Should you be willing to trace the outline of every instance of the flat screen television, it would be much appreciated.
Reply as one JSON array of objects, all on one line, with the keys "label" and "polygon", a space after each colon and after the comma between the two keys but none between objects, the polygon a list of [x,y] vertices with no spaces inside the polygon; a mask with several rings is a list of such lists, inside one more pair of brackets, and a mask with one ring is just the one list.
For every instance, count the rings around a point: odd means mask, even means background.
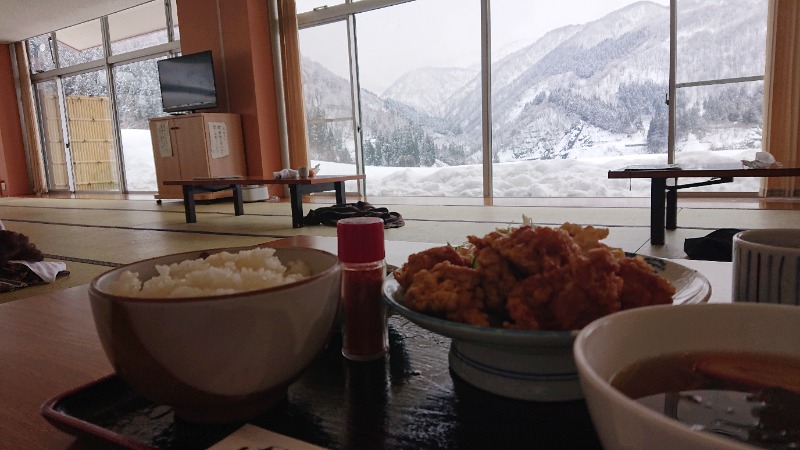
[{"label": "flat screen television", "polygon": [[188,112],[200,109],[213,108],[217,106],[217,99],[212,56],[212,51],[206,51],[157,61],[163,110],[168,113]]}]

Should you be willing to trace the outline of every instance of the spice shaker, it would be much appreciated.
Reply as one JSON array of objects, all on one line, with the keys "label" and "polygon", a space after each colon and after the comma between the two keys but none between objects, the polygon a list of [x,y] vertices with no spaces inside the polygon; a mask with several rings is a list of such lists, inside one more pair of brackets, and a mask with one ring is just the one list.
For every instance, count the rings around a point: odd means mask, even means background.
[{"label": "spice shaker", "polygon": [[356,361],[368,361],[382,358],[388,352],[388,335],[386,319],[386,308],[381,296],[381,289],[386,272],[384,238],[384,223],[381,218],[371,217],[355,217],[337,220],[338,255],[342,265],[341,300],[342,316],[342,355],[348,359]]}]

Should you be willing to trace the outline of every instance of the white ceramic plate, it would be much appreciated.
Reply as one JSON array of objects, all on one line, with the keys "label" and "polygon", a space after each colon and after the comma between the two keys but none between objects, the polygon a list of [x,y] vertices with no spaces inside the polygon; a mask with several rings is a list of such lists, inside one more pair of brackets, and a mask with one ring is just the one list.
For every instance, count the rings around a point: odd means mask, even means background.
[{"label": "white ceramic plate", "polygon": [[[451,321],[408,309],[403,303],[403,290],[391,274],[383,284],[383,298],[393,311],[424,328],[452,339],[449,357],[451,369],[467,382],[490,392],[510,398],[539,401],[562,401],[582,398],[577,372],[572,355],[572,346],[579,331],[513,330],[496,327],[481,327]],[[694,270],[673,262],[653,257],[642,256],[657,272],[668,279],[677,288],[672,304],[689,304],[706,302],[711,294],[711,286],[706,277]]]},{"label": "white ceramic plate", "polygon": [[[513,330],[494,327],[480,327],[439,318],[407,308],[403,302],[403,290],[391,274],[383,283],[383,294],[385,300],[393,310],[420,326],[434,332],[454,339],[512,345],[559,345],[567,342],[571,344],[578,331],[549,331]],[[654,268],[656,272],[672,282],[676,289],[672,304],[689,304],[706,302],[711,294],[711,287],[708,279],[697,271],[676,263],[655,257],[643,256],[644,260]]]}]

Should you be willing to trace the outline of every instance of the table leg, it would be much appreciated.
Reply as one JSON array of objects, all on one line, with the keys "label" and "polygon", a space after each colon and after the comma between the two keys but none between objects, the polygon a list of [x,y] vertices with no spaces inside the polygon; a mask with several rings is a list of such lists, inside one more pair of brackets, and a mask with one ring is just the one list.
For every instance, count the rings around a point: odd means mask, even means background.
[{"label": "table leg", "polygon": [[182,185],[185,213],[185,217],[186,223],[195,223],[196,221],[195,202],[193,194],[193,187],[190,185]]},{"label": "table leg", "polygon": [[666,229],[671,230],[677,229],[677,201],[678,193],[677,188],[671,188],[667,189],[666,196]]},{"label": "table leg", "polygon": [[303,219],[302,196],[302,192],[300,192],[296,184],[289,185],[291,206],[292,216],[292,222],[293,228],[299,228],[303,227]]},{"label": "table leg", "polygon": [[243,203],[242,188],[240,184],[236,184],[231,186],[233,191],[233,198],[235,214],[237,216],[244,215],[243,208]]},{"label": "table leg", "polygon": [[345,186],[344,181],[339,181],[334,183],[335,193],[336,204],[341,205],[346,203]]},{"label": "table leg", "polygon": [[651,228],[650,232],[652,245],[664,245],[665,241],[665,201],[666,179],[660,178],[651,178]]}]

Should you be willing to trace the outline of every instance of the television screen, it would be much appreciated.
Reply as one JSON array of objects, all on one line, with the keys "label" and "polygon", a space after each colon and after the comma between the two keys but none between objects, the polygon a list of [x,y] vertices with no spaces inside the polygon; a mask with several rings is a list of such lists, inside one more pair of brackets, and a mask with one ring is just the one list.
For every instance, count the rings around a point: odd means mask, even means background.
[{"label": "television screen", "polygon": [[197,53],[157,61],[161,91],[163,112],[181,112],[207,108],[213,108],[217,106],[216,90],[211,50]]}]

